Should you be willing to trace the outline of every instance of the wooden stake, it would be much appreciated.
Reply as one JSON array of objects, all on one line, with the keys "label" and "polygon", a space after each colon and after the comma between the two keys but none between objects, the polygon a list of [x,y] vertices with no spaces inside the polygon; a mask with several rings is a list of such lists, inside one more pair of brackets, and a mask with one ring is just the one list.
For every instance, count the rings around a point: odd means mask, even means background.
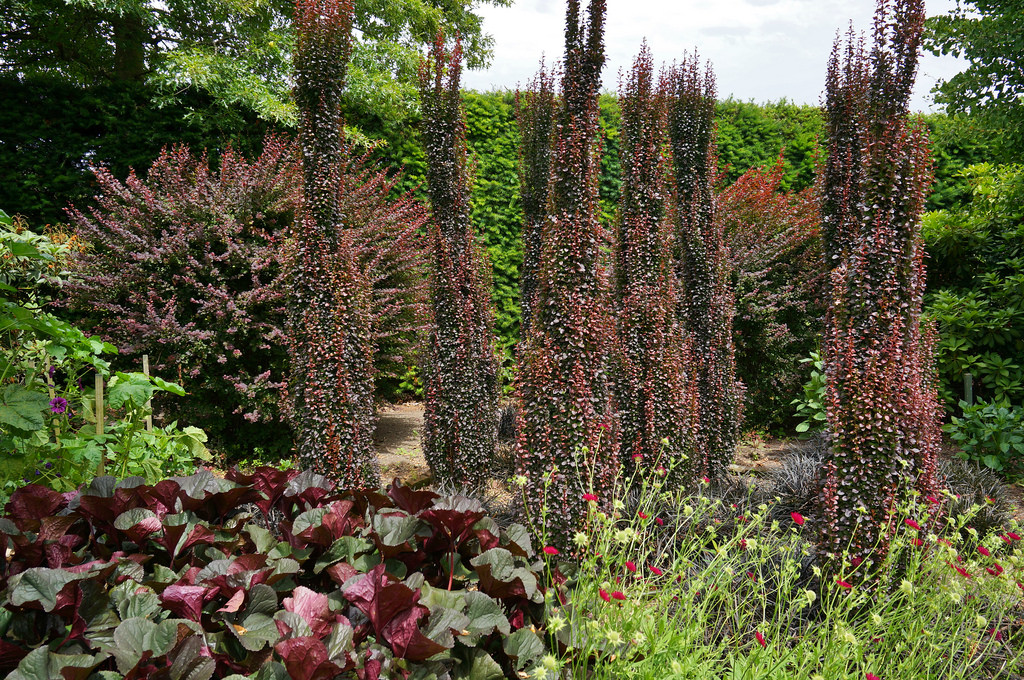
[{"label": "wooden stake", "polygon": [[[146,401],[146,406],[148,413],[145,420],[145,431],[153,431],[152,404],[151,399]],[[143,374],[148,377],[150,376],[150,370],[148,353],[142,356]]]},{"label": "wooden stake", "polygon": [[[95,406],[96,428],[96,434],[101,437],[104,433],[104,402],[103,393],[104,385],[103,376],[97,372],[95,378]],[[105,472],[106,455],[105,454],[105,447],[101,447],[102,451],[98,474],[102,476]]]}]

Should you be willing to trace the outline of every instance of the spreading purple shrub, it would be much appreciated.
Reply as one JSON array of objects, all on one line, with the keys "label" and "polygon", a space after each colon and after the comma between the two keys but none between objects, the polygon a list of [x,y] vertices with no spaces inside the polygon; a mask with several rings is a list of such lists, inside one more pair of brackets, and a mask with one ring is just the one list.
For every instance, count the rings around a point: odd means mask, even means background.
[{"label": "spreading purple shrub", "polygon": [[825,356],[827,388],[826,410],[830,443],[823,502],[827,528],[822,537],[824,550],[836,554],[848,550],[855,559],[885,553],[895,502],[912,488],[928,494],[935,485],[935,457],[939,442],[938,403],[934,380],[931,331],[922,330],[921,313],[925,281],[924,254],[919,220],[932,174],[924,130],[909,119],[909,99],[916,71],[924,14],[924,0],[880,0],[875,18],[874,42],[869,54],[852,35],[844,47],[837,40],[827,72],[826,115],[828,158],[822,173],[822,228],[831,276],[830,305],[826,319]]},{"label": "spreading purple shrub", "polygon": [[721,477],[734,456],[741,414],[742,389],[735,376],[735,353],[732,336],[733,294],[729,284],[729,264],[721,223],[715,220],[716,201],[713,189],[716,164],[714,117],[716,100],[714,75],[709,68],[703,74],[695,54],[667,70],[663,77],[663,89],[668,100],[667,125],[672,158],[673,191],[675,200],[674,266],[682,288],[680,316],[691,343],[692,362],[689,368],[698,392],[699,424],[695,431],[695,475]]},{"label": "spreading purple shrub", "polygon": [[485,483],[497,443],[497,362],[494,350],[493,319],[489,292],[490,284],[486,259],[474,235],[469,202],[470,180],[468,173],[464,118],[459,87],[463,55],[458,41],[449,53],[439,35],[428,58],[422,62],[419,73],[423,120],[422,129],[427,158],[427,179],[431,208],[428,238],[433,266],[430,279],[431,325],[423,372],[425,407],[424,454],[436,479],[477,487]]}]

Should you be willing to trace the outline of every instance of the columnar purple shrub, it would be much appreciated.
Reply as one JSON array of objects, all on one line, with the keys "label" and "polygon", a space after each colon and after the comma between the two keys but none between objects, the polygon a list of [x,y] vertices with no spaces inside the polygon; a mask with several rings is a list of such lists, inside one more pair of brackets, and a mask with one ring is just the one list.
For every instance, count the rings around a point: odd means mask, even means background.
[{"label": "columnar purple shrub", "polygon": [[521,288],[521,337],[528,335],[534,316],[540,268],[543,226],[548,214],[549,186],[557,101],[555,94],[554,74],[546,72],[543,64],[526,91],[516,92],[516,116],[521,137],[520,154],[520,190],[523,218],[523,262],[520,274]]},{"label": "columnar purple shrub", "polygon": [[550,213],[543,229],[540,274],[534,319],[522,353],[518,388],[523,410],[518,446],[520,472],[527,480],[526,496],[534,511],[547,506],[551,541],[566,547],[588,512],[582,494],[590,491],[605,499],[618,466],[615,428],[606,364],[611,349],[614,327],[609,314],[610,293],[603,252],[608,237],[598,218],[597,173],[598,169],[597,120],[597,96],[604,57],[603,35],[606,6],[604,0],[591,0],[586,18],[581,20],[579,0],[569,0],[567,9],[566,48],[558,124],[551,173]]},{"label": "columnar purple shrub", "polygon": [[693,360],[690,369],[698,394],[700,418],[695,437],[694,472],[699,475],[722,476],[735,453],[741,409],[741,388],[735,377],[735,354],[732,336],[733,295],[729,285],[729,265],[721,224],[715,220],[715,197],[713,189],[716,163],[714,116],[716,99],[714,75],[709,68],[704,74],[695,55],[668,69],[663,77],[663,88],[668,100],[667,125],[672,157],[673,194],[675,199],[674,268],[683,290],[680,300],[680,317],[691,342]]},{"label": "columnar purple shrub", "polygon": [[479,487],[485,482],[497,442],[497,363],[493,343],[493,312],[490,305],[490,281],[485,257],[474,236],[469,203],[470,180],[468,171],[464,118],[459,87],[463,53],[458,42],[450,52],[439,35],[428,57],[420,66],[419,77],[423,119],[422,130],[427,159],[427,178],[432,212],[427,236],[433,264],[430,281],[431,326],[424,364],[425,425],[424,454],[436,479]]},{"label": "columnar purple shrub", "polygon": [[671,225],[665,206],[665,165],[663,161],[664,105],[656,90],[652,57],[645,44],[627,78],[621,100],[621,152],[622,182],[615,268],[615,288],[618,348],[615,375],[616,405],[620,421],[620,459],[626,469],[650,469],[656,465],[670,466],[677,479],[693,478],[680,456],[691,455],[689,433],[696,424],[693,410],[696,404],[684,367],[692,361],[677,315],[677,282],[671,265]]},{"label": "columnar purple shrub", "polygon": [[931,175],[924,129],[909,119],[909,98],[914,80],[924,17],[924,0],[881,0],[876,14],[873,46],[867,54],[861,42],[850,38],[844,49],[837,40],[829,65],[826,95],[828,158],[822,175],[822,218],[826,252],[832,267],[830,305],[826,320],[825,350],[830,451],[826,469],[824,549],[834,554],[848,549],[855,558],[884,553],[895,503],[910,488],[930,493],[935,483],[935,456],[939,440],[937,397],[934,382],[930,331],[922,332],[921,311],[925,281],[920,216]]},{"label": "columnar purple shrub", "polygon": [[123,183],[105,169],[95,169],[96,205],[87,212],[75,209],[68,211],[78,235],[89,247],[74,255],[74,276],[68,282],[66,304],[96,332],[122,350],[121,369],[141,370],[141,354],[149,354],[154,374],[182,383],[191,398],[157,405],[169,417],[205,428],[219,449],[251,453],[254,446],[283,455],[291,446],[278,403],[286,381],[283,323],[285,308],[278,283],[281,270],[278,246],[282,232],[293,220],[300,202],[296,149],[281,139],[269,137],[261,156],[250,163],[230,148],[221,155],[218,171],[211,171],[206,157],[193,155],[185,146],[163,151],[145,177],[131,173]]},{"label": "columnar purple shrub", "polygon": [[348,486],[378,486],[380,479],[372,437],[374,427],[371,287],[359,266],[359,230],[345,228],[345,217],[339,206],[338,191],[344,159],[340,115],[341,96],[351,44],[352,0],[298,0],[295,11],[296,45],[294,54],[295,96],[299,114],[303,177],[303,207],[294,232],[294,261],[289,282],[288,325],[294,403],[292,416],[297,453],[303,464]]}]

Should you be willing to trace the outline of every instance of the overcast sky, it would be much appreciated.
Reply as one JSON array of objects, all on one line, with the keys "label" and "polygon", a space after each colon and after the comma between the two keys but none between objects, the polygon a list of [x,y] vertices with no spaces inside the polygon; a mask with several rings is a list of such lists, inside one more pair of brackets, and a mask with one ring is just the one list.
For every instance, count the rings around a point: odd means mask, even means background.
[{"label": "overcast sky", "polygon": [[[819,105],[828,57],[837,29],[845,32],[851,20],[856,30],[869,31],[876,0],[608,0],[606,35],[607,60],[603,76],[603,88],[616,90],[620,70],[629,66],[645,37],[657,63],[678,59],[684,51],[697,49],[703,59],[711,61],[717,78],[719,96],[761,102],[785,99],[798,103]],[[531,79],[543,54],[548,64],[562,57],[565,3],[561,0],[516,0],[511,8],[484,6],[476,9],[484,18],[484,30],[495,37],[494,59],[489,70],[464,72],[464,87],[480,90],[513,89]],[[956,60],[925,55],[922,59],[912,107],[919,110],[931,110],[931,90],[937,79],[949,77],[958,71]],[[955,6],[955,0],[926,0],[927,15],[944,14]]]}]

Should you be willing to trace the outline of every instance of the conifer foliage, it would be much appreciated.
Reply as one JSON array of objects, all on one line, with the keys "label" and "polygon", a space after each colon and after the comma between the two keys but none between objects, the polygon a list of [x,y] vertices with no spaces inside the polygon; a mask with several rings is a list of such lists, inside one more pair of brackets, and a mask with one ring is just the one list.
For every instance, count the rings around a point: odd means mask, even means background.
[{"label": "conifer foliage", "polygon": [[844,47],[837,40],[828,68],[826,99],[828,158],[822,174],[822,217],[825,248],[831,268],[831,303],[826,320],[827,417],[831,452],[826,468],[824,549],[835,554],[847,549],[857,558],[884,552],[892,507],[901,494],[915,487],[927,494],[935,483],[935,456],[938,444],[938,406],[933,377],[930,331],[922,331],[920,316],[925,282],[920,217],[930,179],[930,163],[923,129],[909,120],[909,99],[916,71],[924,14],[924,0],[880,0],[875,18],[874,39],[870,52],[851,35]]},{"label": "conifer foliage", "polygon": [[520,275],[521,287],[521,338],[528,335],[534,318],[541,254],[543,225],[547,217],[552,148],[557,100],[555,94],[555,75],[546,71],[543,64],[526,91],[516,92],[516,117],[521,137],[520,152],[520,190],[523,218],[523,262]]},{"label": "conifer foliage", "polygon": [[665,205],[665,164],[662,159],[664,127],[664,107],[655,87],[653,61],[645,44],[627,78],[621,100],[621,142],[622,186],[618,227],[615,278],[619,351],[615,374],[616,404],[620,420],[621,442],[620,457],[626,469],[651,467],[656,464],[671,468],[680,479],[692,478],[684,464],[669,466],[666,458],[689,453],[690,430],[695,424],[695,400],[684,369],[692,359],[677,316],[677,284],[671,264],[671,225]]},{"label": "conifer foliage", "polygon": [[544,226],[540,273],[534,320],[521,357],[519,390],[523,411],[519,442],[519,471],[527,480],[526,495],[534,511],[544,504],[559,511],[549,513],[550,540],[567,547],[570,538],[586,516],[587,506],[582,494],[592,491],[605,499],[618,465],[607,368],[614,331],[609,312],[610,294],[603,252],[608,237],[598,218],[597,96],[604,57],[603,33],[606,8],[605,0],[591,0],[585,17],[581,16],[580,0],[569,0],[567,8],[566,48],[550,186],[550,212]]},{"label": "conifer foliage", "polygon": [[692,344],[691,373],[698,393],[699,424],[695,431],[695,474],[715,477],[723,475],[735,452],[741,411],[741,389],[735,378],[735,353],[732,336],[733,299],[729,284],[729,267],[722,226],[715,218],[714,184],[716,163],[714,120],[716,99],[715,80],[710,68],[702,74],[697,54],[668,69],[663,78],[663,88],[668,99],[667,126],[673,162],[672,172],[675,201],[674,266],[683,289],[679,314]]},{"label": "conifer foliage", "polygon": [[296,102],[299,111],[303,177],[303,206],[294,234],[294,264],[289,289],[289,328],[296,451],[303,464],[348,486],[379,486],[379,473],[372,437],[374,427],[371,286],[360,267],[359,230],[346,228],[338,197],[344,158],[340,113],[341,96],[351,44],[353,0],[298,0],[295,11],[296,44],[294,56]]},{"label": "conifer foliage", "polygon": [[420,65],[419,78],[423,117],[422,132],[428,161],[427,176],[432,215],[428,238],[433,264],[430,285],[432,323],[424,364],[425,425],[424,454],[436,479],[477,487],[484,484],[497,442],[497,364],[493,344],[493,312],[490,305],[490,283],[485,255],[475,240],[469,205],[470,180],[468,171],[464,119],[459,88],[463,54],[458,40],[451,51],[447,50],[443,37],[439,35],[427,59]]}]

